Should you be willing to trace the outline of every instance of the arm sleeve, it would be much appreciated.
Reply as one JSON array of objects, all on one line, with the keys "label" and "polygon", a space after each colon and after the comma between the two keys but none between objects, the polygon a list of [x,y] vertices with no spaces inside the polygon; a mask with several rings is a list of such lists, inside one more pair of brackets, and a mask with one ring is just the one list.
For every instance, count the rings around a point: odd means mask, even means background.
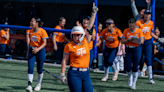
[{"label": "arm sleeve", "polygon": [[69,49],[69,45],[67,43],[66,46],[64,48],[64,53],[63,51],[64,54],[69,55],[70,53]]},{"label": "arm sleeve", "polygon": [[6,33],[3,29],[2,31],[1,29],[0,34],[1,37],[5,37],[6,35]]},{"label": "arm sleeve", "polygon": [[46,31],[44,29],[42,32],[42,39],[48,39],[48,35]]},{"label": "arm sleeve", "polygon": [[148,9],[151,13],[152,8],[151,10],[151,3],[149,4],[148,2],[147,7],[147,11]]},{"label": "arm sleeve", "polygon": [[124,39],[128,38],[126,36],[126,30],[124,30],[122,38],[126,38]]},{"label": "arm sleeve", "polygon": [[139,13],[135,4],[135,1],[134,1],[132,2],[131,3],[131,7],[133,14],[133,15],[136,20],[140,19],[140,17]]}]

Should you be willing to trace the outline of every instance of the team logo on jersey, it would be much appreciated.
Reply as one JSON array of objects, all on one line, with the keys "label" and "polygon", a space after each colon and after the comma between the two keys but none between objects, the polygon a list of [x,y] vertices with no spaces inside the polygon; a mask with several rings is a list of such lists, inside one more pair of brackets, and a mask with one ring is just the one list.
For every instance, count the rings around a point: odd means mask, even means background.
[{"label": "team logo on jersey", "polygon": [[128,36],[130,33],[127,33]]},{"label": "team logo on jersey", "polygon": [[42,35],[39,33],[37,33],[37,35]]},{"label": "team logo on jersey", "polygon": [[31,41],[36,42],[37,42],[37,38],[39,37],[36,36],[31,36]]},{"label": "team logo on jersey", "polygon": [[104,34],[107,35],[108,35],[108,33]]},{"label": "team logo on jersey", "polygon": [[76,53],[78,57],[80,54],[81,58],[85,53],[86,55],[86,50],[84,46],[83,48],[77,49],[77,52]]},{"label": "team logo on jersey", "polygon": [[149,32],[150,28],[151,27],[143,27],[142,31],[144,34],[148,32]]},{"label": "team logo on jersey", "polygon": [[114,41],[114,37],[109,36],[105,39],[108,40],[110,42]]}]

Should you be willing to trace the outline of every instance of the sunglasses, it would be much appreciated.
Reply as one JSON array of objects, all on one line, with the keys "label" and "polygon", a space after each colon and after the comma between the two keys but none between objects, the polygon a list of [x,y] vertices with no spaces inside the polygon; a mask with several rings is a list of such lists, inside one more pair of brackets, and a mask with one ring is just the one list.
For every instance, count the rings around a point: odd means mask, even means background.
[{"label": "sunglasses", "polygon": [[77,36],[83,35],[81,34],[73,34]]}]

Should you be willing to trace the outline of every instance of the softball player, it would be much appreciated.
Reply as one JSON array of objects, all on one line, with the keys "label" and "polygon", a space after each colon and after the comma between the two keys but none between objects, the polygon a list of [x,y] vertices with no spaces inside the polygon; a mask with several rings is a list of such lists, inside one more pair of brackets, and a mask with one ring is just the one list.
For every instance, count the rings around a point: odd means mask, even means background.
[{"label": "softball player", "polygon": [[119,44],[119,40],[118,38],[122,37],[122,33],[120,29],[116,28],[115,29],[115,25],[113,19],[110,18],[106,20],[106,26],[108,27],[103,30],[102,31],[100,35],[100,38],[97,43],[96,46],[99,46],[103,40],[104,38],[105,42],[105,46],[104,57],[105,73],[105,76],[100,80],[103,81],[107,81],[108,77],[109,69],[109,65],[112,66],[112,67],[114,70],[114,75],[112,79],[112,80],[116,80],[114,76],[117,75],[118,72],[115,71],[116,70],[114,64],[113,66],[114,59],[116,55],[118,46]]},{"label": "softball player", "polygon": [[[67,74],[68,80],[68,84],[70,91],[71,92],[93,92],[93,89],[91,79],[89,73],[90,73],[89,68],[90,51],[89,50],[89,43],[91,40],[92,31],[91,29],[93,26],[95,20],[95,16],[98,10],[98,9],[94,4],[93,8],[93,12],[89,21],[87,29],[87,32],[85,32],[83,28],[80,26],[76,26],[72,28],[71,34],[73,41],[72,41],[65,46],[64,51],[62,63],[61,72],[60,76],[62,80],[63,84],[66,78],[65,75],[66,65],[68,61],[69,57],[70,59],[70,69],[69,69]],[[86,37],[85,35],[86,33]]]},{"label": "softball player", "polygon": [[1,30],[0,33],[0,54],[6,54],[8,50],[7,45],[8,47],[10,33],[9,31],[11,30],[9,28],[5,28]]},{"label": "softball player", "polygon": [[[65,39],[68,43],[70,41],[65,37],[65,33],[59,32],[54,32],[53,35],[53,42],[54,46],[53,47],[55,58],[61,62],[63,57],[64,43]],[[60,17],[59,20],[59,25],[56,26],[55,29],[66,29],[64,27],[66,23],[66,19],[64,17]]]},{"label": "softball player", "polygon": [[[138,67],[141,57],[142,49],[140,45],[141,42],[143,45],[144,41],[144,37],[141,29],[137,28],[136,29],[135,19],[131,19],[128,21],[129,27],[130,28],[125,29],[123,33],[123,38],[122,36],[121,42],[124,44],[126,44],[126,47],[125,52],[126,50],[125,59],[125,68],[127,72],[129,79],[128,85],[132,88],[130,89],[136,89],[136,84],[138,77]],[[131,41],[135,40],[132,38],[136,38],[141,39],[139,43],[138,44]]]},{"label": "softball player", "polygon": [[48,37],[47,33],[44,29],[40,28],[42,25],[41,19],[36,17],[34,18],[32,18],[30,23],[32,28],[29,32],[30,43],[29,45],[27,55],[28,53],[28,88],[27,86],[26,91],[31,92],[32,92],[32,86],[33,76],[33,72],[35,64],[35,61],[37,61],[37,67],[38,77],[38,81],[36,87],[34,89],[35,91],[39,91],[41,88],[41,83],[43,76],[43,71],[42,69],[45,58],[46,58],[45,47],[47,43],[47,39]]},{"label": "softball player", "polygon": [[[95,37],[96,33],[94,27],[93,29],[92,38],[89,44],[90,52],[90,58],[89,69],[91,67],[93,59],[93,42],[95,39]],[[89,16],[83,16],[83,18],[82,25],[85,31],[86,33],[87,31],[86,32],[88,25],[90,18]]]},{"label": "softball player", "polygon": [[141,30],[142,28],[142,31],[144,35],[145,40],[143,46],[142,44],[143,53],[145,56],[145,61],[148,67],[147,66],[148,71],[149,81],[150,84],[154,84],[155,82],[153,81],[152,72],[152,61],[151,63],[152,59],[152,43],[151,39],[152,37],[158,40],[158,41],[163,43],[164,41],[164,39],[162,38],[160,38],[153,33],[152,30],[154,29],[153,25],[153,21],[150,20],[151,16],[151,12],[149,11],[145,11],[144,14],[144,18],[137,21],[136,24]]}]

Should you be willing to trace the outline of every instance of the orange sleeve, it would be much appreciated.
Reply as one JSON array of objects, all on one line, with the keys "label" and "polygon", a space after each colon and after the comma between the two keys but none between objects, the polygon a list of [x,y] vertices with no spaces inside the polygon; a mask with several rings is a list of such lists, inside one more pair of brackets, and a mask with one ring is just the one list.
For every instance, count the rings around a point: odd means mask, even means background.
[{"label": "orange sleeve", "polygon": [[102,30],[101,35],[100,33],[100,38],[104,38],[105,30]]},{"label": "orange sleeve", "polygon": [[69,43],[67,43],[64,48],[64,54],[69,55],[70,54],[69,47]]},{"label": "orange sleeve", "polygon": [[[55,28],[56,29],[61,29],[61,27],[57,25]],[[54,32],[52,33],[58,35],[59,32]]]},{"label": "orange sleeve", "polygon": [[136,23],[136,26],[139,27],[139,19]]},{"label": "orange sleeve", "polygon": [[42,39],[48,39],[48,35],[46,31],[44,30],[42,30]]},{"label": "orange sleeve", "polygon": [[1,30],[0,35],[1,37],[5,37],[6,33],[4,30]]},{"label": "orange sleeve", "polygon": [[26,34],[29,34],[30,30],[26,30]]},{"label": "orange sleeve", "polygon": [[118,35],[120,39],[122,37],[122,33],[121,30],[118,29]]},{"label": "orange sleeve", "polygon": [[123,33],[123,37],[121,37],[126,39],[127,37],[126,28]]}]

